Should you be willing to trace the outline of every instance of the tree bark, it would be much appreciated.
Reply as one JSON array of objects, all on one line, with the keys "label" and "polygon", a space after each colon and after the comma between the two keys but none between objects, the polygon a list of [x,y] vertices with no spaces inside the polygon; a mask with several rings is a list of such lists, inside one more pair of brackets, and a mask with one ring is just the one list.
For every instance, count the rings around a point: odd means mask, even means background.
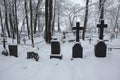
[{"label": "tree bark", "polygon": [[2,15],[1,8],[0,9],[0,17],[1,21],[0,19],[1,23],[2,34],[4,34],[4,30],[3,25]]},{"label": "tree bark", "polygon": [[33,17],[32,6],[32,0],[30,0],[30,21],[31,31],[31,35],[32,47],[34,47],[34,43],[33,36],[33,19],[32,21]]},{"label": "tree bark", "polygon": [[27,5],[27,1],[25,0],[24,4],[25,10],[26,21],[27,27],[28,37],[30,40],[30,32],[28,19],[28,14]]},{"label": "tree bark", "polygon": [[8,35],[9,39],[11,37],[10,34],[8,23],[8,16],[7,5],[7,1],[5,0],[4,1],[5,13],[5,26],[7,30]]},{"label": "tree bark", "polygon": [[34,35],[36,33],[37,23],[39,11],[40,4],[42,0],[38,0],[38,2],[37,6],[35,10],[35,14],[34,27]]},{"label": "tree bark", "polygon": [[85,14],[84,25],[82,37],[83,41],[85,38],[86,29],[88,20],[88,12],[89,8],[88,10],[89,6],[88,8],[89,0],[87,0],[86,3],[86,9]]}]

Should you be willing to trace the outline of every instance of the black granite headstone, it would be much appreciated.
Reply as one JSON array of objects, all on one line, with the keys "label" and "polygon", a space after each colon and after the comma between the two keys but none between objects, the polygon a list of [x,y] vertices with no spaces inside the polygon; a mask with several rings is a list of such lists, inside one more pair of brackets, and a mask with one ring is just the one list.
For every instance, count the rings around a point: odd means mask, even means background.
[{"label": "black granite headstone", "polygon": [[37,62],[39,60],[39,56],[38,53],[32,52],[27,52],[27,59],[31,59],[34,58]]},{"label": "black granite headstone", "polygon": [[13,56],[18,57],[18,52],[17,45],[9,45],[8,48],[9,46],[9,50],[10,56]]},{"label": "black granite headstone", "polygon": [[58,41],[51,41],[51,54],[50,58],[57,58],[62,59],[62,55],[59,53],[61,53],[60,50],[60,42]]},{"label": "black granite headstone", "polygon": [[102,41],[101,41],[96,45],[95,46],[95,56],[98,57],[106,57],[106,52],[107,48],[106,44]]},{"label": "black granite headstone", "polygon": [[81,45],[81,44],[78,43],[73,46],[73,51],[72,49],[73,52],[72,57],[75,58],[82,58],[83,56],[83,49]]}]

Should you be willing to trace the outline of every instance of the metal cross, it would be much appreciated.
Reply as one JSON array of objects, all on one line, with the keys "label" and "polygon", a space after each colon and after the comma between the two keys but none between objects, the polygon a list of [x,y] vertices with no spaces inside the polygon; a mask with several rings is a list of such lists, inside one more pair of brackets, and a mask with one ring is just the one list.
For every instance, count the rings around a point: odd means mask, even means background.
[{"label": "metal cross", "polygon": [[97,24],[97,28],[98,27],[100,32],[99,35],[99,39],[103,40],[103,36],[104,28],[107,28],[107,24],[104,24],[104,19],[103,21],[102,19],[100,24]]},{"label": "metal cross", "polygon": [[83,30],[83,27],[80,27],[80,23],[78,22],[76,22],[76,27],[73,27],[73,30],[76,30],[76,42],[79,42],[79,30]]}]

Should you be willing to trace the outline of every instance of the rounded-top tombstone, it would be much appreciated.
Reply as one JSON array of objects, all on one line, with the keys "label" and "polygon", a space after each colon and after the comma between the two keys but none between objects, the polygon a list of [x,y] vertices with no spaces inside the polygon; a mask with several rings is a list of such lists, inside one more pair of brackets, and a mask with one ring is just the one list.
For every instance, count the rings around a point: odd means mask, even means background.
[{"label": "rounded-top tombstone", "polygon": [[79,44],[81,43],[77,43],[73,46],[73,50],[71,51],[73,51],[72,58],[82,58],[83,56],[83,49],[81,45]]},{"label": "rounded-top tombstone", "polygon": [[99,42],[99,44],[98,42],[96,46],[95,44],[95,56],[98,57],[106,57],[106,52],[107,48],[106,44],[102,41]]}]

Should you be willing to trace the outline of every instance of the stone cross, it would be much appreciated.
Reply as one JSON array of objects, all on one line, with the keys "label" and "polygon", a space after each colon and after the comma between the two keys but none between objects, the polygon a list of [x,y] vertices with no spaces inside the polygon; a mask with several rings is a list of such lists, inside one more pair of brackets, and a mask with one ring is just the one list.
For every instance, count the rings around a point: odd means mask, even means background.
[{"label": "stone cross", "polygon": [[99,37],[99,39],[103,40],[103,36],[104,28],[107,28],[107,24],[104,24],[104,19],[103,21],[102,19],[100,24],[97,24],[97,28],[98,27],[100,32]]},{"label": "stone cross", "polygon": [[80,23],[78,22],[76,22],[76,27],[73,27],[73,30],[76,30],[76,42],[79,42],[79,30],[83,30],[83,27],[80,27]]},{"label": "stone cross", "polygon": [[7,40],[6,42],[5,37],[3,37],[3,42],[2,40],[4,49],[6,49],[6,44]]}]

